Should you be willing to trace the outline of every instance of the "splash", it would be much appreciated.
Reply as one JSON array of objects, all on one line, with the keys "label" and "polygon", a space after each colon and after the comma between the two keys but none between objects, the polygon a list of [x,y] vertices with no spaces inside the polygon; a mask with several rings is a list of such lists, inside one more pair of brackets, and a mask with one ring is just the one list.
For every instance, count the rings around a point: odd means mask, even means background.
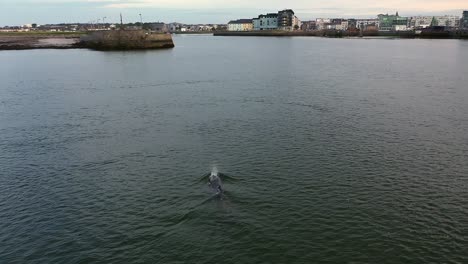
[{"label": "splash", "polygon": [[217,195],[221,195],[223,192],[222,181],[219,175],[219,173],[216,167],[213,167],[211,171],[211,174],[208,179],[208,183],[210,187],[216,194]]},{"label": "splash", "polygon": [[218,170],[216,166],[212,167],[211,171],[211,175],[218,175],[219,174]]}]

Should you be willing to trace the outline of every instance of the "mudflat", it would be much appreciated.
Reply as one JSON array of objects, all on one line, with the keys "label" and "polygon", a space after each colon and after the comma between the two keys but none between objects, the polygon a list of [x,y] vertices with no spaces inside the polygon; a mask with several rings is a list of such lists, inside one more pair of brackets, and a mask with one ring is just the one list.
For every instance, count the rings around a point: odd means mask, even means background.
[{"label": "mudflat", "polygon": [[21,34],[13,33],[9,34],[3,33],[0,36],[0,50],[12,50],[35,49],[56,49],[79,48],[78,44],[80,39],[81,34],[27,34],[25,33]]}]

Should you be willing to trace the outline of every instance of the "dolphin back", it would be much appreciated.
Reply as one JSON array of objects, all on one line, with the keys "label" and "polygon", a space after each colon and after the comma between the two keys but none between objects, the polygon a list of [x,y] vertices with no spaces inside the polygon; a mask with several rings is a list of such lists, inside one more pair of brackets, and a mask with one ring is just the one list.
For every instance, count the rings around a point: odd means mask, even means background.
[{"label": "dolphin back", "polygon": [[222,186],[222,182],[220,177],[216,174],[212,173],[209,177],[209,184],[212,189],[218,193],[221,193],[223,191]]}]

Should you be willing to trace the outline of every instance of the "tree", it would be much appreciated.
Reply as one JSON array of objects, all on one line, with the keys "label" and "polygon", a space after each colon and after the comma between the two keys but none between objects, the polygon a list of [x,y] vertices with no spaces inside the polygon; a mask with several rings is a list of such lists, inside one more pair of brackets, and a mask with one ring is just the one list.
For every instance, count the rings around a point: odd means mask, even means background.
[{"label": "tree", "polygon": [[143,24],[142,28],[146,30],[151,30],[152,28],[150,23],[143,23]]},{"label": "tree", "polygon": [[433,16],[431,23],[431,27],[438,26],[438,20],[434,17]]},{"label": "tree", "polygon": [[298,24],[297,26],[296,24],[294,27],[295,30],[298,30],[299,28]]}]

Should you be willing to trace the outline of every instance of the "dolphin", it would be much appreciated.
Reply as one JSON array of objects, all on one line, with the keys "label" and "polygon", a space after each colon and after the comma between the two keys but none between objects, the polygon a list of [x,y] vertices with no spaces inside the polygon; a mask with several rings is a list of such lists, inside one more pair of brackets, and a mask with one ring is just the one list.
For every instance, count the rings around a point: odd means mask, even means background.
[{"label": "dolphin", "polygon": [[212,190],[218,195],[223,193],[222,181],[217,172],[211,172],[211,173],[208,179],[209,181],[208,185],[209,185]]}]

